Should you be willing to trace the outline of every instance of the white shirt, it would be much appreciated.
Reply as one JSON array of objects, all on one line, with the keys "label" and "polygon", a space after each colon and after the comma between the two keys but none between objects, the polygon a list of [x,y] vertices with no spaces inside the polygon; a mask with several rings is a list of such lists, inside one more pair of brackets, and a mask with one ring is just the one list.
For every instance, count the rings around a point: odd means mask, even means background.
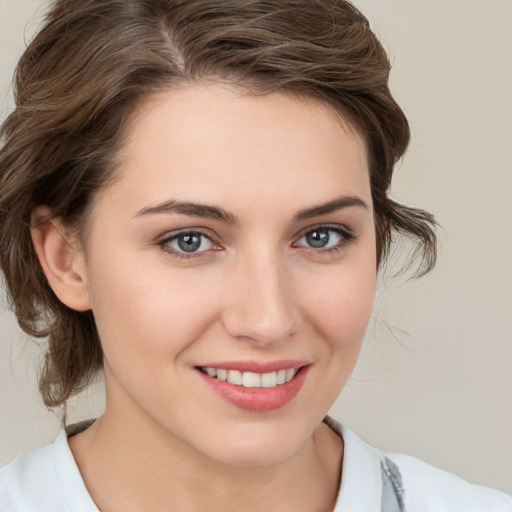
[{"label": "white shirt", "polygon": [[[344,438],[344,454],[341,485],[334,512],[512,512],[512,496],[500,491],[469,483],[452,474],[433,467],[416,458],[399,454],[386,454],[362,441],[354,432],[327,417],[327,424]],[[22,455],[0,470],[0,512],[99,512],[87,490],[68,444],[66,432],[62,429],[53,444]],[[393,481],[392,498],[397,493],[402,495],[397,500],[389,501],[385,495],[391,496],[386,475],[387,469],[392,468],[389,476]]]}]

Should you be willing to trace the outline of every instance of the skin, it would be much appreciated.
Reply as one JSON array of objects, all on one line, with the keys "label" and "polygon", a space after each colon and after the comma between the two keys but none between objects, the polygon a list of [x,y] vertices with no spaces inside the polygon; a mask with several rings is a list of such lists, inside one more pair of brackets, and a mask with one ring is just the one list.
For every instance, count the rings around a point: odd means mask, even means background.
[{"label": "skin", "polygon": [[[51,285],[61,301],[76,309],[93,309],[104,351],[107,400],[105,412],[88,430],[68,440],[89,491],[102,512],[120,510],[281,510],[332,510],[339,486],[343,441],[321,422],[354,368],[373,304],[376,275],[375,231],[365,146],[362,138],[326,106],[285,94],[254,97],[211,83],[161,93],[146,99],[131,116],[117,180],[97,195],[84,250],[56,219],[34,230],[34,244]],[[267,361],[301,359],[310,365],[302,389],[288,404],[274,411],[247,411],[234,406],[207,388],[194,367],[222,361]],[[147,211],[171,200],[220,207],[237,221],[167,211]],[[192,258],[181,258],[177,241],[164,243],[165,238],[187,229],[206,234],[200,249]],[[358,204],[300,217],[299,213],[342,197],[358,198]],[[329,248],[312,248],[307,233],[320,226],[328,226]],[[349,233],[349,240],[335,230]]]}]

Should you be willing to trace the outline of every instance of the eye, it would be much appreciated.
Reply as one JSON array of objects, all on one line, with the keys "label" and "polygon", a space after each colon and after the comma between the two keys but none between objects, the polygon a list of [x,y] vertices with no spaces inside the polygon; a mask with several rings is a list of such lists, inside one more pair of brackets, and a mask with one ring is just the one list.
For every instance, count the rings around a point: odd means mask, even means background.
[{"label": "eye", "polygon": [[197,231],[186,230],[172,234],[160,242],[159,243],[164,249],[184,256],[207,251],[215,247],[215,245],[207,235],[201,232]]},{"label": "eye", "polygon": [[355,236],[340,227],[324,226],[320,226],[306,232],[294,245],[295,246],[305,247],[313,249],[324,250],[336,249],[350,242]]}]

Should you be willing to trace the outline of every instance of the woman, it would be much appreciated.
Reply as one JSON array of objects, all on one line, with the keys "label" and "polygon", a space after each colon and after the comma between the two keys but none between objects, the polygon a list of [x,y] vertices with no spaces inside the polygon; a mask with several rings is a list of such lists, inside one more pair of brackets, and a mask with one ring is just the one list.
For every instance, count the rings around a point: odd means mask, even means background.
[{"label": "woman", "polygon": [[409,140],[408,122],[388,90],[389,61],[365,19],[350,3],[337,1],[252,1],[60,0],[53,3],[45,24],[20,61],[17,77],[17,107],[2,127],[3,144],[0,156],[1,265],[21,327],[34,336],[49,336],[49,348],[39,388],[48,407],[62,406],[101,369],[105,374],[106,406],[102,417],[63,430],[53,445],[21,457],[0,472],[0,509],[15,510],[398,510],[512,510],[512,500],[503,493],[472,485],[414,459],[401,455],[386,456],[325,415],[354,368],[373,303],[377,270],[386,257],[394,233],[407,234],[418,242],[421,274],[433,267],[435,256],[434,220],[428,213],[393,202],[387,195],[395,162],[403,155]]}]

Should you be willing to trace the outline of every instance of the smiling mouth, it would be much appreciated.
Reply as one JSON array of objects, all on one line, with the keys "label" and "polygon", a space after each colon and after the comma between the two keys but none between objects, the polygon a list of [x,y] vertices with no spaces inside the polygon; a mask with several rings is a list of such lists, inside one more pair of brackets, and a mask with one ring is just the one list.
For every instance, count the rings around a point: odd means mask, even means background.
[{"label": "smiling mouth", "polygon": [[300,370],[296,368],[282,369],[277,371],[265,373],[244,372],[237,370],[229,370],[220,368],[206,367],[197,367],[201,372],[214,379],[227,382],[234,385],[249,388],[273,388],[290,382]]}]

